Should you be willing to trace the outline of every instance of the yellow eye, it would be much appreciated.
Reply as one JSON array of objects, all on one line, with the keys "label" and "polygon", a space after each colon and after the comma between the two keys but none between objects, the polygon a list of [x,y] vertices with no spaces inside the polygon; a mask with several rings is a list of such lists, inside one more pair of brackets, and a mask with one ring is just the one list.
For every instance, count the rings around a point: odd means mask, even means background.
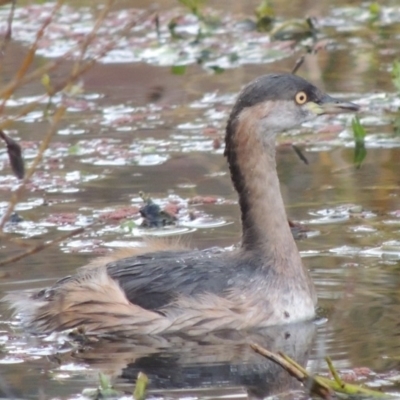
[{"label": "yellow eye", "polygon": [[295,100],[297,104],[302,105],[307,102],[307,94],[305,92],[301,91],[297,93],[295,97]]}]

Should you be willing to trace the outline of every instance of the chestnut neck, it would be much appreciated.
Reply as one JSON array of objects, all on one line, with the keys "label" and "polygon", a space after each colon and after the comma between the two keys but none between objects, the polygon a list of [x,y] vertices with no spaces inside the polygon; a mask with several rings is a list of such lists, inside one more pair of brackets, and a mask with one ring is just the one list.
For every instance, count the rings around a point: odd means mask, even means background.
[{"label": "chestnut neck", "polygon": [[289,227],[281,192],[276,168],[275,151],[275,132],[258,132],[257,127],[258,118],[251,118],[251,108],[243,111],[237,120],[228,122],[226,141],[226,147],[225,154],[228,160],[232,181],[239,196],[242,224],[242,251],[247,252],[256,252],[266,259],[269,265],[277,268],[282,267],[296,270],[302,267],[301,259]]}]

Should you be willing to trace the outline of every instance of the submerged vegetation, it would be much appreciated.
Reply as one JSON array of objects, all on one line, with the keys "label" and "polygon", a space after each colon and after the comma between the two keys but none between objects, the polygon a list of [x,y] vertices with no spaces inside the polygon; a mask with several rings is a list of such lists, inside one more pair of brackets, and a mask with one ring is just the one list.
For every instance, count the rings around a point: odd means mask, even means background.
[{"label": "submerged vegetation", "polygon": [[354,138],[355,143],[354,162],[359,169],[366,156],[367,152],[365,146],[365,140],[366,132],[363,126],[362,126],[358,117],[354,117],[352,121],[352,127]]}]

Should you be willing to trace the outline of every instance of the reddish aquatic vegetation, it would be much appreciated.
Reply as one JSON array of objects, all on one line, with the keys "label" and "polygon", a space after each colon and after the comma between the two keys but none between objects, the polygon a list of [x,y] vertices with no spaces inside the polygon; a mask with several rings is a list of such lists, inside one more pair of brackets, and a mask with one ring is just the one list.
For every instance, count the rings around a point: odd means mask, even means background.
[{"label": "reddish aquatic vegetation", "polygon": [[79,214],[75,213],[58,213],[56,214],[51,214],[46,218],[46,222],[53,223],[58,225],[62,225],[67,224],[67,225],[76,223],[79,216]]},{"label": "reddish aquatic vegetation", "polygon": [[371,375],[375,376],[376,374],[370,369],[366,367],[355,367],[355,368],[341,372],[339,372],[340,377],[343,381],[348,382],[353,382],[361,380],[363,380],[366,378],[371,376]]},{"label": "reddish aquatic vegetation", "polygon": [[113,211],[105,212],[101,213],[99,217],[101,220],[110,221],[117,221],[128,218],[133,217],[138,217],[139,215],[139,207],[133,206],[126,206],[117,209]]},{"label": "reddish aquatic vegetation", "polygon": [[75,110],[84,111],[92,110],[96,107],[92,103],[86,100],[73,98],[66,98],[63,102],[66,107],[70,108],[74,108]]},{"label": "reddish aquatic vegetation", "polygon": [[216,197],[212,196],[196,196],[190,199],[189,200],[189,204],[193,205],[210,204],[216,204],[220,199]]},{"label": "reddish aquatic vegetation", "polygon": [[354,373],[359,376],[367,376],[373,373],[373,372],[370,368],[366,367],[355,367],[357,368],[353,368]]}]

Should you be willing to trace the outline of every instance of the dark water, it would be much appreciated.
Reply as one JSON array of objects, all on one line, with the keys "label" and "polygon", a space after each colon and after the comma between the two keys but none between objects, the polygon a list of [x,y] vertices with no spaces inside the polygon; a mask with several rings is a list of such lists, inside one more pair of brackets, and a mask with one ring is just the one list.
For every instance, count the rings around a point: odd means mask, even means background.
[{"label": "dark water", "polygon": [[[391,64],[396,59],[399,42],[400,8],[396,1],[382,1],[380,19],[376,26],[370,23],[369,3],[337,1],[333,2],[283,1],[274,6],[281,19],[311,15],[319,17],[323,36],[331,40],[328,50],[305,62],[299,73],[331,93],[358,101],[364,107],[360,117],[367,130],[367,157],[358,170],[353,163],[354,151],[349,116],[326,118],[280,137],[278,149],[278,167],[282,190],[289,217],[306,225],[310,230],[308,238],[297,242],[317,287],[322,314],[328,319],[324,324],[290,327],[253,338],[272,348],[282,346],[316,373],[327,372],[323,357],[330,355],[337,369],[346,371],[358,367],[371,368],[368,380],[393,392],[399,387],[400,333],[400,180],[399,176],[400,140],[394,133],[394,120],[400,104],[390,77]],[[180,205],[179,226],[150,232],[155,235],[179,233],[194,247],[229,246],[240,240],[239,214],[221,148],[216,145],[222,140],[225,119],[235,95],[244,84],[258,75],[273,71],[289,71],[303,51],[296,47],[266,62],[244,62],[219,74],[214,74],[190,62],[184,75],[171,75],[169,64],[161,56],[157,59],[163,66],[144,58],[139,62],[127,61],[122,52],[95,66],[84,78],[84,94],[71,105],[47,153],[44,161],[17,208],[23,222],[5,227],[9,236],[20,237],[34,245],[96,220],[83,234],[1,269],[0,289],[2,293],[46,286],[98,255],[123,245],[140,245],[144,231],[138,227],[130,229],[100,216],[119,207],[140,205],[139,191],[144,191],[161,204],[174,202]],[[153,388],[170,397],[237,397],[265,395],[265,376],[274,378],[274,391],[291,390],[285,399],[301,396],[291,379],[263,362],[248,349],[247,338],[232,334],[202,338],[201,343],[183,338],[147,339],[141,342],[91,344],[83,350],[74,349],[61,338],[46,341],[23,334],[10,323],[10,313],[1,305],[0,389],[9,397],[75,397],[84,387],[96,386],[98,369],[115,377],[119,388],[130,390],[138,371],[145,371],[151,376]],[[16,122],[8,132],[22,142],[28,164],[32,159],[49,124],[43,114],[44,103],[38,110]],[[10,44],[1,72],[2,83],[8,81],[26,53],[27,45],[23,33],[30,20],[18,13],[16,20],[16,41]],[[6,162],[4,148],[0,152],[0,213],[6,208],[10,189],[17,185]],[[13,115],[43,90],[39,83],[32,83],[19,90],[8,105],[6,114]],[[208,2],[220,13],[249,16],[258,2]],[[23,251],[17,245],[3,240],[0,245],[3,259]],[[195,196],[212,196],[218,198],[217,204],[188,205],[188,200]],[[92,2],[72,2],[73,7],[84,15],[94,12]],[[308,166],[302,163],[288,144],[295,142],[310,161]],[[130,7],[145,7],[147,2],[121,2],[115,12],[123,12]],[[51,77],[57,81],[72,65],[66,61]],[[34,67],[43,64],[50,55],[44,51],[34,59]],[[171,12],[172,2],[161,2],[160,13]],[[198,217],[191,221],[190,212]]]}]

